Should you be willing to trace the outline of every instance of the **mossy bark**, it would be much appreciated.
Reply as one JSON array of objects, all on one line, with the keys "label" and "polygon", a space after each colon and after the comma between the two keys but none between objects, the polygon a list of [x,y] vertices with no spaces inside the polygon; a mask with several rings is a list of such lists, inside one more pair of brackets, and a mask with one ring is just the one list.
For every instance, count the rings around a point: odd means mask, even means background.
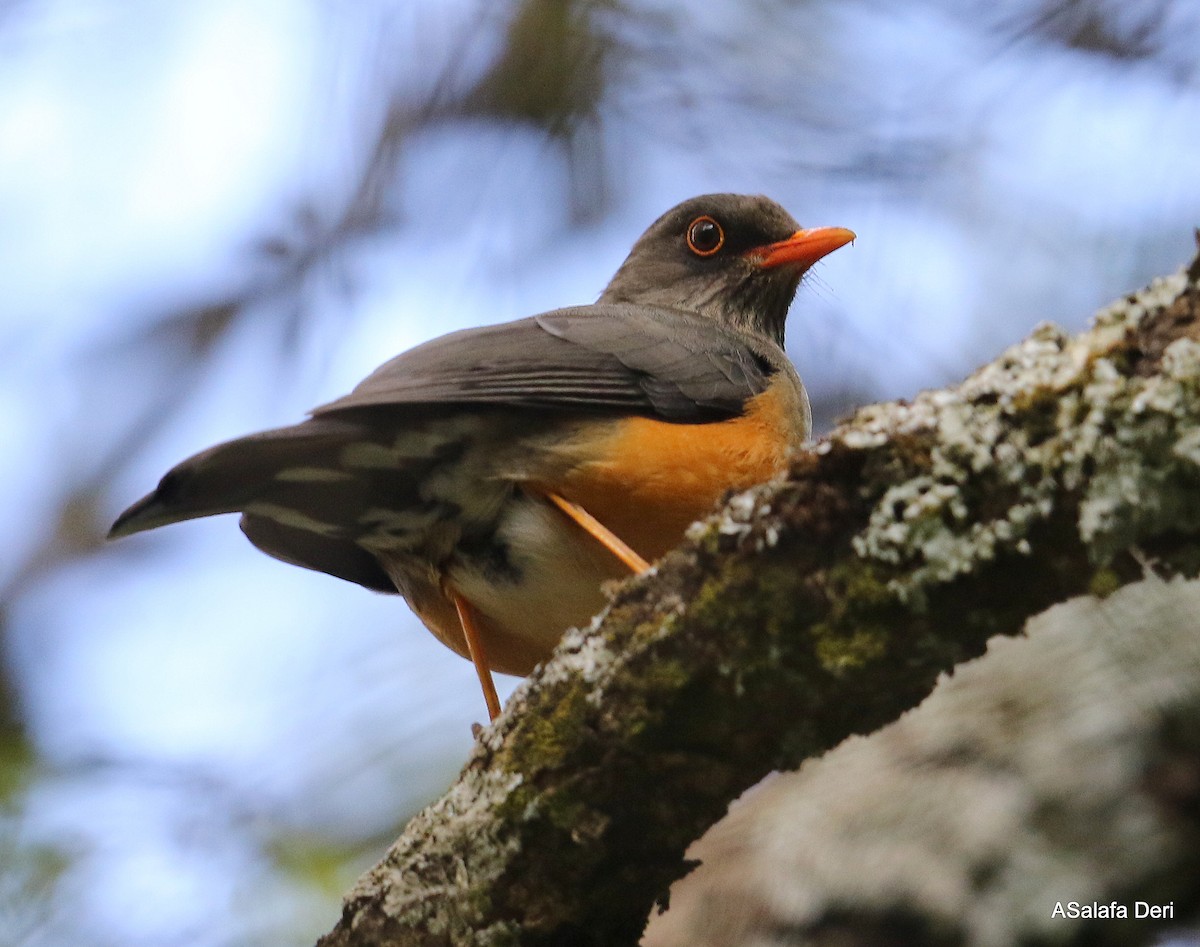
[{"label": "mossy bark", "polygon": [[786,479],[734,497],[649,575],[624,585],[592,629],[567,633],[553,660],[536,671],[481,740],[449,793],[416,817],[385,857],[347,896],[342,919],[321,945],[478,944],[635,944],[652,906],[687,869],[682,853],[740,793],[774,769],[793,767],[855,733],[871,732],[923,699],[941,672],[981,652],[990,636],[1018,633],[1029,617],[1076,594],[1117,588],[1142,576],[1141,560],[1152,555],[1161,573],[1195,575],[1200,564],[1200,261],[1099,313],[1094,328],[1074,339],[1047,325],[957,387],[866,409],[798,458]]},{"label": "mossy bark", "polygon": [[642,947],[874,947],[903,944],[985,947],[1110,947],[1195,941],[1200,897],[1200,580],[1163,581],[1151,573],[1105,597],[1076,597],[1030,619],[1021,638],[993,638],[984,656],[956,667],[915,710],[867,737],[851,739],[795,772],[777,773],[740,798],[725,817],[687,851],[700,866],[671,887],[671,910],[651,917]]}]

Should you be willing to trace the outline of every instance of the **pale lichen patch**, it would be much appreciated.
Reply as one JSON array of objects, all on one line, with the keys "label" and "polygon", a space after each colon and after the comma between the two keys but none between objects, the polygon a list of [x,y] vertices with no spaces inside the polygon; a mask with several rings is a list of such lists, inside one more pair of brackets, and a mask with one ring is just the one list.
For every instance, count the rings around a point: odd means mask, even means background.
[{"label": "pale lichen patch", "polygon": [[594,618],[587,629],[573,628],[567,631],[556,650],[554,659],[545,666],[540,676],[539,686],[553,685],[577,676],[589,683],[594,683],[607,673],[619,655],[611,649],[603,636],[594,632],[607,613],[606,608]]},{"label": "pale lichen patch", "polygon": [[902,436],[920,438],[928,456],[885,489],[869,483],[862,488],[875,497],[866,528],[851,540],[858,556],[892,566],[902,573],[890,586],[901,599],[920,603],[931,586],[950,581],[1005,552],[1028,554],[1030,531],[1066,502],[1078,502],[1078,532],[1094,561],[1102,562],[1149,530],[1200,525],[1196,470],[1200,452],[1197,406],[1200,401],[1200,344],[1179,338],[1165,350],[1161,373],[1145,378],[1121,369],[1123,351],[1143,318],[1172,304],[1188,284],[1180,272],[1102,311],[1093,329],[1074,339],[1047,323],[954,389],[923,393],[910,404],[878,405],[857,414],[850,427],[831,436],[850,450],[874,451]]},{"label": "pale lichen patch", "polygon": [[1146,287],[1098,311],[1093,319],[1094,331],[1104,333],[1111,329],[1122,335],[1130,328],[1135,328],[1145,315],[1159,311],[1169,306],[1188,289],[1187,271],[1181,268],[1176,273],[1156,278]]},{"label": "pale lichen patch", "polygon": [[1200,421],[1196,418],[1200,401],[1200,344],[1184,337],[1167,346],[1158,375],[1130,380],[1124,397],[1113,400],[1116,410],[1110,420],[1112,435],[1097,445],[1096,474],[1086,486],[1080,506],[1080,533],[1085,540],[1103,555],[1137,542],[1140,533],[1167,529],[1190,530],[1200,525],[1196,496],[1200,485]]},{"label": "pale lichen patch", "polygon": [[[347,901],[377,898],[386,914],[399,923],[419,923],[426,931],[449,930],[463,919],[429,909],[430,893],[442,890],[459,898],[464,890],[477,890],[479,907],[485,904],[488,891],[520,843],[515,833],[489,832],[491,844],[473,849],[477,856],[469,867],[461,858],[427,858],[421,853],[466,850],[465,836],[494,825],[493,811],[522,787],[523,775],[475,765],[482,751],[479,745],[462,776],[443,797],[413,818],[403,835],[381,863],[361,877],[347,897]],[[454,903],[447,897],[447,911],[462,910],[462,900]],[[409,870],[399,873],[393,868],[405,864]],[[478,857],[478,852],[487,852],[486,862]]]},{"label": "pale lichen patch", "polygon": [[[742,546],[745,540],[756,532],[757,528],[768,519],[771,512],[770,495],[785,483],[781,478],[766,485],[741,492],[729,497],[720,511],[706,519],[695,522],[689,526],[685,533],[686,539],[698,544],[714,539],[719,547]],[[773,545],[778,539],[778,529],[772,535],[759,537],[756,544],[760,549],[764,544]]]}]

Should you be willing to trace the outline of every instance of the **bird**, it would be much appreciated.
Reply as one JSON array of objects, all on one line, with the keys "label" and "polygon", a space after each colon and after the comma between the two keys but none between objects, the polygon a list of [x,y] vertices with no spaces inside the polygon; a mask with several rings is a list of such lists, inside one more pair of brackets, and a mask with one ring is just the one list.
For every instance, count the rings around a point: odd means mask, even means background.
[{"label": "bird", "polygon": [[241,530],[255,547],[278,560],[403,597],[435,637],[475,665],[491,721],[501,713],[492,672],[525,675],[549,656],[567,628],[581,625],[602,608],[608,580],[645,572],[730,490],[744,489],[774,477],[811,434],[811,413],[806,391],[784,348],[785,321],[802,278],[814,263],[857,237],[841,227],[805,228],[768,197],[723,193],[691,198],[668,210],[643,233],[594,303],[451,333],[412,348],[383,364],[345,396],[317,408],[301,423],[240,437],[201,451],[167,471],[153,491],[119,514],[108,535],[112,539],[198,517],[239,512]]}]

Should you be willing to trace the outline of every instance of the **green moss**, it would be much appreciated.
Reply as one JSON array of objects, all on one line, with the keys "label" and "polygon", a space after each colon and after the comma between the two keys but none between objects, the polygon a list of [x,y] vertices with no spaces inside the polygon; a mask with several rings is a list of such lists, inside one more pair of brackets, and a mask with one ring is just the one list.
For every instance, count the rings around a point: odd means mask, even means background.
[{"label": "green moss", "polygon": [[715,556],[719,553],[720,539],[720,533],[715,523],[707,523],[702,526],[697,524],[689,529],[688,536],[695,544],[699,552],[707,557]]},{"label": "green moss", "polygon": [[1088,584],[1088,590],[1089,594],[1101,599],[1106,598],[1120,588],[1124,583],[1115,571],[1110,568],[1101,568],[1094,572]]},{"label": "green moss", "polygon": [[522,784],[506,794],[495,810],[498,822],[503,825],[520,825],[530,804],[540,800],[540,793],[536,787],[528,784]]},{"label": "green moss", "polygon": [[835,673],[864,666],[885,656],[888,652],[890,639],[896,624],[910,620],[907,609],[901,606],[889,583],[889,577],[875,565],[856,557],[848,557],[837,564],[828,573],[826,583],[830,606],[826,620],[813,625],[811,631],[817,658],[825,670]]},{"label": "green moss", "polygon": [[579,745],[579,733],[588,711],[586,692],[579,688],[560,688],[543,694],[537,704],[529,708],[531,712],[524,715],[521,728],[514,738],[505,742],[496,763],[507,771],[528,774],[560,765],[571,750]]},{"label": "green moss", "polygon": [[[667,659],[655,663],[639,675],[639,686],[649,693],[675,693],[690,680],[690,672],[677,660]],[[636,733],[636,728],[632,731]]]},{"label": "green moss", "polygon": [[873,564],[856,557],[845,558],[829,571],[827,584],[834,600],[835,614],[839,611],[876,610],[897,605],[897,598],[890,584],[891,576]]},{"label": "green moss", "polygon": [[863,626],[852,630],[821,623],[811,627],[816,655],[822,667],[833,674],[863,667],[883,657],[888,651],[889,630],[881,625]]},{"label": "green moss", "polygon": [[671,635],[675,625],[674,618],[655,615],[648,619],[634,613],[627,613],[615,621],[611,620],[605,624],[620,630],[618,634],[614,634],[611,630],[605,629],[607,647],[617,653],[624,653],[631,648],[639,649],[652,645],[654,641]]},{"label": "green moss", "polygon": [[725,564],[718,575],[710,579],[703,584],[690,603],[689,614],[693,620],[709,627],[735,629],[750,621],[756,621],[762,609],[762,603],[754,596],[740,596],[736,590],[751,587],[757,587],[762,577],[756,581],[747,562],[735,559]]},{"label": "green moss", "polygon": [[573,834],[589,823],[590,807],[581,802],[573,793],[565,789],[559,789],[552,792],[544,793],[538,798],[539,812],[543,820],[561,832]]}]

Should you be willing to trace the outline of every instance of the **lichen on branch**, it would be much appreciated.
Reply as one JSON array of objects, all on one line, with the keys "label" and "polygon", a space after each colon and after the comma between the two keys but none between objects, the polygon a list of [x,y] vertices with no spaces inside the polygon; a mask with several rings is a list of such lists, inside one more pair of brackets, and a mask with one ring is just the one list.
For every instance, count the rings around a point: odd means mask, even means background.
[{"label": "lichen on branch", "polygon": [[900,568],[890,587],[903,597],[923,597],[928,589],[968,574],[1002,554],[1032,555],[1030,534],[1066,506],[1076,506],[1079,537],[1094,563],[1102,566],[1120,551],[1175,524],[1189,531],[1200,525],[1194,494],[1200,483],[1200,423],[1195,412],[1200,391],[1200,343],[1185,334],[1167,344],[1153,373],[1138,372],[1137,327],[1163,314],[1187,294],[1188,280],[1182,271],[1100,312],[1093,330],[1074,339],[1048,323],[956,388],[923,393],[910,404],[891,404],[864,409],[840,435],[850,445],[877,452],[905,441],[907,450],[885,452],[892,483],[874,503],[868,526],[853,538],[854,551],[862,558]]}]

